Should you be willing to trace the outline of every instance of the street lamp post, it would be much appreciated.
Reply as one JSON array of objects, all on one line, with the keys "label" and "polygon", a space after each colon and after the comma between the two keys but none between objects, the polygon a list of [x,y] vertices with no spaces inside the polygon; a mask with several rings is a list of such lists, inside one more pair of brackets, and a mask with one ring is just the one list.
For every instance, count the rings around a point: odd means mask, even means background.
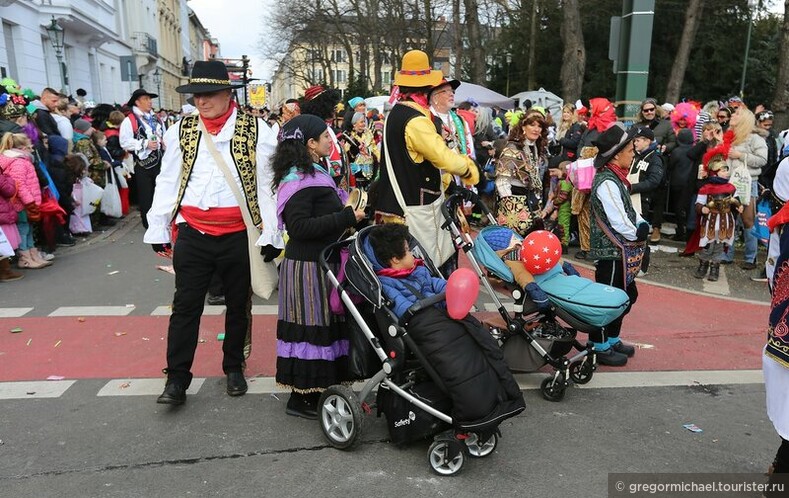
[{"label": "street lamp post", "polygon": [[506,80],[506,90],[505,92],[507,97],[509,97],[510,93],[509,94],[510,78],[510,66],[512,57],[510,53],[507,53],[506,56],[507,69]]},{"label": "street lamp post", "polygon": [[54,16],[52,16],[51,23],[45,28],[49,35],[49,38],[57,59],[60,71],[61,79],[61,91],[65,94],[69,94],[68,83],[68,77],[67,68],[63,59],[64,51],[64,30],[58,23]]},{"label": "street lamp post", "polygon": [[746,45],[743,63],[739,94],[740,98],[744,98],[744,90],[747,68],[748,59],[751,42],[752,29],[753,25],[753,11],[757,5],[757,0],[748,0],[748,28],[746,38]]},{"label": "street lamp post", "polygon": [[159,109],[162,109],[162,100],[161,89],[162,75],[158,66],[153,73],[153,83],[156,84],[159,103]]}]

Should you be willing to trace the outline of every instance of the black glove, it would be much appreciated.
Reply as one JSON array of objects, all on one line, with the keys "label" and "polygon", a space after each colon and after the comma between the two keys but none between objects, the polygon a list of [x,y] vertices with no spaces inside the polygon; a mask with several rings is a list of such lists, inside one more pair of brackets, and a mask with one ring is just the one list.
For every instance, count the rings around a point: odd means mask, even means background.
[{"label": "black glove", "polygon": [[637,235],[637,241],[641,242],[642,241],[646,241],[650,233],[650,227],[648,223],[644,222],[638,225],[637,230],[636,237]]},{"label": "black glove", "polygon": [[526,285],[525,290],[531,300],[536,304],[537,308],[541,311],[545,311],[550,309],[551,305],[547,294],[534,282],[530,282],[530,283]]},{"label": "black glove", "polygon": [[152,248],[155,253],[163,253],[168,251],[171,250],[171,244],[169,243],[165,243],[163,244],[152,244]]},{"label": "black glove", "polygon": [[260,248],[260,254],[263,256],[264,262],[268,262],[272,261],[277,257],[278,257],[282,250],[271,245],[265,245]]},{"label": "black glove", "polygon": [[568,262],[564,262],[562,265],[562,268],[565,274],[572,276],[580,276],[579,272]]}]

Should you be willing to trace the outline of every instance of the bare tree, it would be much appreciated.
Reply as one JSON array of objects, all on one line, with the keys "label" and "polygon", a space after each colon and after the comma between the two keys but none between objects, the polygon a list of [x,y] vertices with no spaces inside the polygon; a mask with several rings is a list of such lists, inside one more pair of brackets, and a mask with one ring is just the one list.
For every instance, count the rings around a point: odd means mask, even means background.
[{"label": "bare tree", "polygon": [[704,0],[690,0],[685,15],[685,21],[680,41],[667,85],[665,100],[667,102],[678,102],[685,74],[688,64],[691,49],[693,45],[701,20]]},{"label": "bare tree", "polygon": [[561,35],[564,47],[563,54],[563,62],[560,74],[562,85],[562,97],[565,101],[575,102],[581,95],[586,62],[586,54],[580,16],[579,0],[563,0],[563,21],[561,27]]},{"label": "bare tree", "polygon": [[774,126],[778,129],[784,129],[789,127],[789,0],[785,0],[783,21],[781,29],[781,35],[778,72],[776,77],[775,92],[773,97],[772,108],[775,114],[775,122]]},{"label": "bare tree", "polygon": [[530,24],[529,51],[528,52],[528,90],[536,90],[536,54],[535,56],[537,38],[536,34],[537,30],[538,0],[532,0],[532,10]]},{"label": "bare tree", "polygon": [[479,6],[477,0],[464,0],[466,27],[468,31],[469,41],[471,48],[471,82],[483,85],[487,82],[487,75],[485,53],[481,32],[479,16]]},{"label": "bare tree", "polygon": [[462,79],[462,71],[464,50],[463,41],[463,33],[461,21],[460,0],[452,0],[453,28],[455,64],[454,73],[454,77],[458,79]]}]

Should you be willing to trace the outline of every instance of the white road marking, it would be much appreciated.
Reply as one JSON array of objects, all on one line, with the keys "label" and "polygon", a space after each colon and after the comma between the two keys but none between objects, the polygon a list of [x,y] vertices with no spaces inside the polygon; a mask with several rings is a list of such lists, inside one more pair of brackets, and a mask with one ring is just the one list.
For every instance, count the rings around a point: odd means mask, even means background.
[{"label": "white road marking", "polygon": [[33,310],[35,308],[29,307],[22,307],[18,308],[0,308],[0,318],[12,318],[21,317]]},{"label": "white road marking", "polygon": [[0,399],[31,399],[54,398],[59,397],[77,381],[74,380],[65,380],[61,381],[33,381],[11,382],[0,383]]},{"label": "white road marking", "polygon": [[167,305],[169,306],[159,306],[156,308],[154,310],[151,314],[151,316],[167,316],[171,315],[172,311],[171,306]]},{"label": "white road marking", "polygon": [[127,316],[135,309],[134,307],[118,306],[75,306],[73,307],[60,307],[48,315],[50,317],[88,316]]},{"label": "white road marking", "polygon": [[278,315],[278,305],[252,305],[252,315]]},{"label": "white road marking", "polygon": [[[161,394],[164,388],[166,379],[161,378],[155,379],[114,379],[108,382],[96,395],[100,397],[113,396],[142,396],[153,395],[157,396]],[[193,378],[189,388],[187,394],[193,395],[198,393],[206,378]]]},{"label": "white road marking", "polygon": [[[252,314],[260,316],[265,315],[277,315],[278,311],[278,305],[253,305],[251,310]],[[203,315],[218,316],[224,314],[226,309],[224,305],[215,306],[205,305]],[[172,314],[171,306],[160,306],[154,309],[150,316],[168,316]]]}]

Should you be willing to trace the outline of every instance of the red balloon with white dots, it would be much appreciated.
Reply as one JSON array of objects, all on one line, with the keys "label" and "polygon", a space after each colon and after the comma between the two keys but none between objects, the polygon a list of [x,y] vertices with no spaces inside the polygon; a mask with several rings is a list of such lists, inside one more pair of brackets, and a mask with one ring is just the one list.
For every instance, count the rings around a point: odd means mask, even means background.
[{"label": "red balloon with white dots", "polygon": [[537,230],[532,232],[523,240],[520,254],[520,258],[526,269],[533,275],[538,275],[547,272],[560,262],[562,251],[561,242],[559,238],[551,232],[544,230]]}]

